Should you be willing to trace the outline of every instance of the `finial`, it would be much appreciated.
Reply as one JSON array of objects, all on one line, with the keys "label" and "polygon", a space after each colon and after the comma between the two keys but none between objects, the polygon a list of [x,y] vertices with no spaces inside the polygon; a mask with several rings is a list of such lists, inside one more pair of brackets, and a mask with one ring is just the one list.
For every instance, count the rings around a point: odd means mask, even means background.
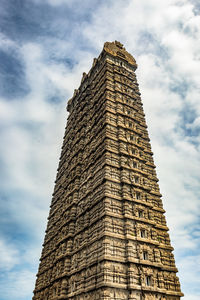
[{"label": "finial", "polygon": [[123,45],[123,44],[118,41],[115,40],[115,45],[121,49],[122,49],[126,50]]},{"label": "finial", "polygon": [[136,62],[132,55],[126,51],[125,46],[124,48],[123,44],[118,41],[114,41],[116,42],[106,42],[104,45],[104,46],[103,50],[108,53],[112,55],[113,56],[117,57],[126,61],[133,66],[134,70],[136,70],[137,66]]}]

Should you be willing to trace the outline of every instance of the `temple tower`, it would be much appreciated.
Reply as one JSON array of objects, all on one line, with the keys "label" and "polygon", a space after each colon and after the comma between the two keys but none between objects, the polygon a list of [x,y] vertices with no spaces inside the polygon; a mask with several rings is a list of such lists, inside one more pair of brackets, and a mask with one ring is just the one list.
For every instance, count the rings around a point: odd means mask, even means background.
[{"label": "temple tower", "polygon": [[68,102],[67,109],[69,113],[48,222],[34,294],[33,300],[56,300],[60,299],[81,300],[144,300],[179,300],[182,295],[173,254],[173,247],[171,246],[160,193],[144,114],[135,73],[137,66],[135,60],[125,49],[121,43],[116,41],[111,43],[107,41],[98,59],[94,59],[93,65],[88,74],[84,73],[79,87]]}]

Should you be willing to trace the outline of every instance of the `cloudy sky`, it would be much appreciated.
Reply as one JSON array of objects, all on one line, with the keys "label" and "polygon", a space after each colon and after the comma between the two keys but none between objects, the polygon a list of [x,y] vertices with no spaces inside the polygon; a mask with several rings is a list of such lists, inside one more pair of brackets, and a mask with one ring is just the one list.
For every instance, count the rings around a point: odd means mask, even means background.
[{"label": "cloudy sky", "polygon": [[54,183],[67,114],[65,109],[67,100],[71,97],[73,90],[79,86],[82,72],[89,71],[93,58],[98,56],[105,41],[119,40],[136,59],[138,64],[137,76],[144,105],[158,175],[172,243],[175,248],[175,256],[183,292],[186,300],[200,300],[200,234],[199,219],[200,205],[199,196],[200,174],[199,170],[200,164],[200,41],[200,4],[198,0],[147,0],[0,0],[0,129],[1,133],[0,152],[1,171],[0,188],[0,300],[31,300],[39,260]]}]

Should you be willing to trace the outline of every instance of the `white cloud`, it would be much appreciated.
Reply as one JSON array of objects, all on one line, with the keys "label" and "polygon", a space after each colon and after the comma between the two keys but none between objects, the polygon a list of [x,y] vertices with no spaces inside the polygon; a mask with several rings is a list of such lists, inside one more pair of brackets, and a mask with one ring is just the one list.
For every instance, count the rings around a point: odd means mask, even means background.
[{"label": "white cloud", "polygon": [[[199,255],[195,255],[191,256],[189,254],[188,256],[181,259],[180,263],[181,267],[179,271],[179,275],[185,287],[186,286],[187,287],[189,291],[186,292],[185,297],[186,299],[191,300],[195,300],[199,299],[200,295],[199,291],[197,291],[200,284],[200,279],[199,275],[200,271],[200,257]],[[189,269],[193,271],[188,272]]]},{"label": "white cloud", "polygon": [[19,264],[19,253],[18,251],[13,244],[9,244],[4,241],[5,240],[0,240],[0,268],[2,271],[4,270],[8,271],[12,269],[15,265]]},{"label": "white cloud", "polygon": [[187,124],[187,128],[195,129],[200,127],[200,117],[199,117],[195,118],[195,119],[191,124]]},{"label": "white cloud", "polygon": [[[194,116],[194,120],[190,122],[182,114],[187,115],[187,106],[199,114],[200,110],[199,98],[200,66],[199,48],[200,22],[200,17],[194,13],[194,8],[190,1],[160,1],[156,0],[144,1],[138,0],[125,2],[119,1],[105,1],[92,12],[92,18],[90,22],[85,22],[75,28],[73,38],[67,41],[55,35],[52,38],[48,36],[42,41],[24,42],[22,46],[18,46],[5,36],[0,37],[4,49],[15,47],[24,63],[26,79],[30,92],[22,98],[9,102],[5,99],[0,99],[0,122],[4,124],[6,130],[1,136],[2,157],[6,166],[6,180],[1,182],[4,189],[18,189],[32,196],[28,199],[24,197],[13,199],[9,207],[13,215],[13,220],[18,223],[28,224],[37,237],[39,249],[44,229],[59,156],[66,119],[66,98],[70,98],[74,88],[78,88],[82,72],[88,71],[92,63],[92,58],[100,52],[105,41],[119,40],[124,43],[128,51],[136,55],[138,66],[137,75],[149,129],[159,179],[172,240],[176,250],[176,256],[182,282],[187,289],[187,280],[191,281],[192,287],[200,283],[195,279],[200,270],[195,270],[194,263],[195,255],[188,256],[184,254],[184,249],[190,252],[198,250],[200,240],[192,235],[196,228],[199,215],[199,200],[197,192],[199,187],[199,150],[200,140],[198,136],[191,136],[181,127],[198,130],[200,124],[198,116]],[[19,250],[12,245],[8,245],[3,248],[7,255],[7,260],[4,267],[9,269],[17,263]],[[16,283],[15,288],[28,278],[28,285],[30,290],[33,274],[24,272]],[[76,5],[71,1],[57,0],[47,0],[49,4],[56,7],[66,4],[71,7]],[[36,262],[36,256],[28,252],[19,260],[26,262],[30,259]],[[72,65],[53,59],[55,53],[62,58],[72,60]],[[186,299],[194,300],[198,298],[192,290],[188,290]],[[49,100],[54,97],[58,97],[59,101],[55,103]],[[181,93],[185,87],[185,98]],[[86,45],[85,49],[80,47],[82,43]],[[59,28],[62,21],[58,20]],[[39,6],[41,1],[36,1]],[[192,274],[189,279],[187,274]]]},{"label": "white cloud", "polygon": [[2,283],[5,283],[1,285],[1,292],[4,298],[4,299],[13,300],[11,299],[23,300],[30,299],[30,295],[31,295],[30,291],[33,290],[35,281],[33,278],[34,273],[28,270],[24,269],[17,272],[15,272],[7,274],[7,277],[2,279]]},{"label": "white cloud", "polygon": [[71,0],[46,0],[47,2],[48,3],[53,6],[66,5],[67,4],[68,5],[73,3],[73,1]]},{"label": "white cloud", "polygon": [[11,48],[12,49],[16,49],[16,47],[18,47],[16,43],[12,40],[6,36],[6,35],[1,32],[0,33],[0,49],[7,50]]}]

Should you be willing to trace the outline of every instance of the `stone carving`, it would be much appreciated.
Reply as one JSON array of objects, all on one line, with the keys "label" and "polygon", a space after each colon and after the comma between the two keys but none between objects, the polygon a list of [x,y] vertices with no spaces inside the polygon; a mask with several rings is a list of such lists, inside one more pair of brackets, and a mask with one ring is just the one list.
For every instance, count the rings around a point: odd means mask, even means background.
[{"label": "stone carving", "polygon": [[182,296],[173,254],[163,209],[153,158],[137,82],[135,72],[137,66],[135,60],[125,49],[121,43],[116,42],[110,43],[106,42],[102,52],[98,58],[94,60],[93,65],[88,74],[83,73],[80,87],[75,91],[67,106],[69,113],[54,190],[36,283],[33,300],[100,300],[142,300],[146,299],[163,300],[178,300]]},{"label": "stone carving", "polygon": [[104,45],[104,51],[105,51],[113,56],[118,57],[121,59],[125,60],[132,65],[134,70],[138,67],[137,66],[134,58],[128,53],[120,42],[114,41],[116,42],[110,43],[111,42],[106,42]]}]

